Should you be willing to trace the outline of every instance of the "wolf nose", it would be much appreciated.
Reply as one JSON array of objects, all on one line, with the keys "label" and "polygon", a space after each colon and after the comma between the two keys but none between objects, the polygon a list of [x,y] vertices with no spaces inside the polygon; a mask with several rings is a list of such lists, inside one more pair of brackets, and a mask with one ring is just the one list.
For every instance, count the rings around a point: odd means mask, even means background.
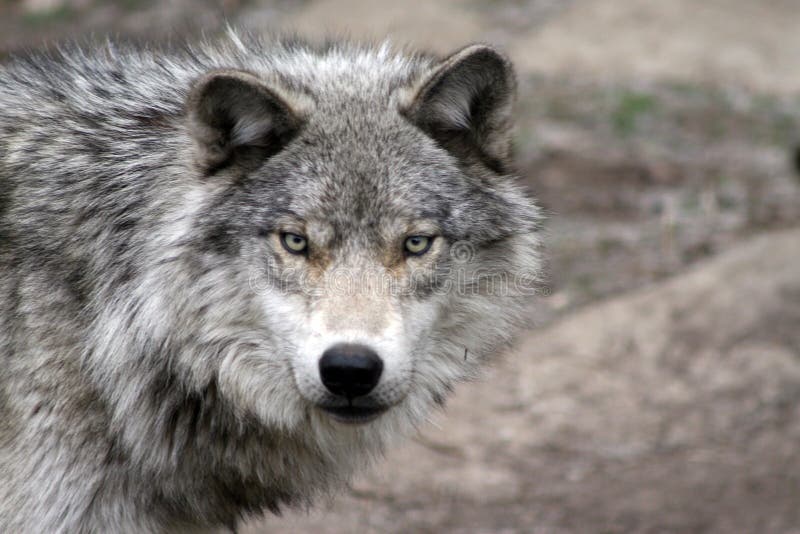
[{"label": "wolf nose", "polygon": [[379,382],[383,367],[383,363],[377,353],[368,347],[356,344],[341,343],[328,348],[323,354],[319,362],[319,369],[322,382],[331,393],[351,399],[368,394]]}]

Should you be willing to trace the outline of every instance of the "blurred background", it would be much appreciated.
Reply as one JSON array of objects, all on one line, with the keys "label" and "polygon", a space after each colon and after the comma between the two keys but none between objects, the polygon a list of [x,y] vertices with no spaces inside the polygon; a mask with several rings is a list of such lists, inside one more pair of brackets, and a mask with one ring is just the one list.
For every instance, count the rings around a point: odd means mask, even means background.
[{"label": "blurred background", "polygon": [[520,79],[517,148],[520,175],[547,211],[548,286],[535,309],[537,325],[484,381],[460,387],[444,414],[345,492],[311,510],[249,523],[244,532],[564,532],[737,532],[800,533],[800,0],[452,0],[448,1],[328,0],[119,0],[0,0],[0,57],[73,38],[114,36],[135,41],[164,41],[219,33],[227,23],[257,31],[293,31],[315,38],[332,34],[395,42],[446,53],[469,42],[484,41],[502,46],[516,62]]}]

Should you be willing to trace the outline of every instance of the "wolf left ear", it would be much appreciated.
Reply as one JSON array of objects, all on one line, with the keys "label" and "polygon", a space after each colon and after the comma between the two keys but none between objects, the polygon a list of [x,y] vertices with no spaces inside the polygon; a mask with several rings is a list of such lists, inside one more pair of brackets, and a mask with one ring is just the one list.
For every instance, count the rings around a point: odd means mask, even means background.
[{"label": "wolf left ear", "polygon": [[299,130],[303,122],[302,102],[291,102],[288,94],[268,85],[254,74],[238,70],[220,69],[208,72],[197,80],[192,87],[186,102],[189,131],[197,146],[197,163],[207,176],[232,165],[254,168],[284,147]]},{"label": "wolf left ear", "polygon": [[457,157],[472,159],[477,158],[496,172],[504,172],[510,162],[511,150],[511,131],[513,124],[512,110],[516,92],[516,79],[510,61],[503,55],[491,47],[483,45],[472,45],[457,52],[443,61],[422,79],[411,101],[403,111],[408,118]]}]

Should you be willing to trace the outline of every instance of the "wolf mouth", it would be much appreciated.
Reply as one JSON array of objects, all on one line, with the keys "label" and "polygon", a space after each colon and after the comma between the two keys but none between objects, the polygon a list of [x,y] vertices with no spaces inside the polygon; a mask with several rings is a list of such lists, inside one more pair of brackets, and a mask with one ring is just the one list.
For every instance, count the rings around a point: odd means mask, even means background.
[{"label": "wolf mouth", "polygon": [[347,424],[365,424],[378,418],[383,413],[388,410],[388,407],[382,406],[356,406],[352,405],[342,406],[321,406],[319,408],[330,415],[336,421]]}]

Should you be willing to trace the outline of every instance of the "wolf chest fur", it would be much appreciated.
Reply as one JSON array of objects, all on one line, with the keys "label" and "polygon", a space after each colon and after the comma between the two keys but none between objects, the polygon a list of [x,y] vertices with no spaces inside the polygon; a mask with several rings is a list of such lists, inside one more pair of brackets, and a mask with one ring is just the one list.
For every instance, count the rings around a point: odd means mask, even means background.
[{"label": "wolf chest fur", "polygon": [[312,45],[296,41],[244,38],[231,33],[227,38],[174,51],[121,47],[71,48],[14,59],[0,67],[0,532],[150,532],[234,528],[240,518],[289,505],[303,505],[347,480],[396,438],[412,432],[460,381],[474,376],[480,367],[510,343],[524,316],[527,294],[512,282],[536,278],[539,212],[511,176],[511,132],[515,79],[508,59],[490,47],[474,44],[445,58],[344,42]]}]

